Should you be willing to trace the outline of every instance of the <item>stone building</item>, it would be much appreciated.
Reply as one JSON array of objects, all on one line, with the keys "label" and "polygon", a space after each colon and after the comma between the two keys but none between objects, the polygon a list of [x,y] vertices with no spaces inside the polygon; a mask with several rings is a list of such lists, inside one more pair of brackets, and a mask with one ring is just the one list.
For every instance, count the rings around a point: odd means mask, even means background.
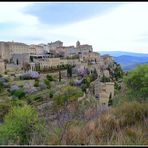
[{"label": "stone building", "polygon": [[53,42],[49,43],[48,42],[49,52],[55,52],[58,47],[63,47],[63,42],[62,42],[58,40],[58,41]]},{"label": "stone building", "polygon": [[80,59],[67,59],[67,64],[74,65],[80,65],[82,63],[78,60]]},{"label": "stone building", "polygon": [[5,59],[9,61],[9,63],[11,59],[13,54],[16,54],[29,53],[29,46],[23,43],[15,42],[0,42],[0,57],[3,59]]},{"label": "stone building", "polygon": [[100,61],[100,57],[99,53],[95,52],[88,52],[84,54],[83,55],[83,61],[88,62],[93,62],[98,63]]},{"label": "stone building", "polygon": [[12,54],[11,61],[11,63],[13,63],[17,65],[21,65],[22,67],[23,63],[29,63],[30,61],[30,54],[28,53],[23,53],[21,54]]},{"label": "stone building", "polygon": [[0,74],[3,74],[5,71],[5,64],[4,60],[0,59]]},{"label": "stone building", "polygon": [[[34,59],[34,62],[31,64],[31,67],[32,65],[31,69],[34,69],[34,67],[36,63],[37,64],[39,64],[41,69],[47,67],[47,68],[52,67],[58,67],[56,66],[60,65],[60,61],[61,63],[60,58],[45,58],[43,59]],[[34,65],[33,63],[34,63],[35,63]]]},{"label": "stone building", "polygon": [[111,56],[109,55],[102,55],[104,56],[100,56],[103,58],[105,66],[106,65],[111,65],[109,64],[113,63],[113,60]]},{"label": "stone building", "polygon": [[44,47],[40,45],[33,45],[33,44],[29,46],[29,50],[30,54],[44,54]]},{"label": "stone building", "polygon": [[49,53],[49,46],[50,45],[46,44],[40,43],[42,44],[37,44],[43,47],[44,53]]},{"label": "stone building", "polygon": [[15,42],[7,42],[9,43],[9,47],[11,52],[11,54],[16,54],[29,53],[29,45],[23,43]]},{"label": "stone building", "polygon": [[110,77],[109,70],[103,70],[103,75],[108,78]]},{"label": "stone building", "polygon": [[92,45],[84,44],[82,46],[78,40],[76,43],[77,54],[78,53],[80,59],[83,60],[83,56],[87,55],[88,53],[93,51]]},{"label": "stone building", "polygon": [[9,61],[11,57],[11,53],[10,49],[9,44],[8,42],[0,42],[0,58],[5,59],[7,59]]}]

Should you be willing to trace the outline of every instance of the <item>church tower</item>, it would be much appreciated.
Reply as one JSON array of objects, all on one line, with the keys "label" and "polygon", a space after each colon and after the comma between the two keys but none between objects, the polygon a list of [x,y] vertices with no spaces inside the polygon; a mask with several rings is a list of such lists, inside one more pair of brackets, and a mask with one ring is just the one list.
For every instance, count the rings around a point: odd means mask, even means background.
[{"label": "church tower", "polygon": [[79,47],[80,46],[80,42],[78,40],[76,43],[76,47]]}]

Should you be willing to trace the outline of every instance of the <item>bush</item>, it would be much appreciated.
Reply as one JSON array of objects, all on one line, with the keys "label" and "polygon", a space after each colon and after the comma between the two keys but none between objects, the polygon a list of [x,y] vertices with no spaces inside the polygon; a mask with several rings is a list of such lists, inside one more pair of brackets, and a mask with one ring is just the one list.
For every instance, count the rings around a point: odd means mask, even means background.
[{"label": "bush", "polygon": [[0,106],[0,120],[3,120],[4,116],[7,114],[10,109],[10,104],[6,103],[1,103]]},{"label": "bush", "polygon": [[35,79],[34,87],[39,87],[39,80],[37,79]]},{"label": "bush", "polygon": [[52,81],[54,81],[54,78],[50,75],[48,75],[46,76],[47,80]]},{"label": "bush", "polygon": [[93,77],[90,75],[89,75],[85,77],[81,86],[82,91],[86,92],[86,89],[89,88],[90,84],[93,80]]},{"label": "bush", "polygon": [[0,81],[0,93],[3,91],[4,87],[3,83]]},{"label": "bush", "polygon": [[29,141],[31,137],[31,133],[36,129],[36,125],[38,124],[38,119],[37,112],[30,106],[25,106],[23,107],[16,107],[12,108],[12,110],[6,115],[4,120],[4,124],[0,125],[0,144],[29,144]]},{"label": "bush", "polygon": [[86,92],[87,87],[88,88],[87,84],[84,84],[84,82],[81,86],[82,91],[85,92]]},{"label": "bush", "polygon": [[50,91],[49,96],[51,98],[53,98],[53,93],[54,95],[53,91]]},{"label": "bush", "polygon": [[47,79],[44,80],[44,81],[48,89],[52,88],[51,87],[50,81]]},{"label": "bush", "polygon": [[12,92],[12,95],[15,97],[20,98],[18,99],[25,97],[25,93],[24,90],[20,89],[18,90],[16,90]]},{"label": "bush", "polygon": [[103,82],[110,82],[110,78],[109,78],[104,75],[103,75],[100,81]]},{"label": "bush", "polygon": [[54,97],[54,98],[56,105],[63,106],[66,102],[71,101],[77,100],[78,98],[83,96],[83,93],[80,88],[79,88],[72,86],[65,86],[67,87],[63,87],[61,91],[57,92]]}]

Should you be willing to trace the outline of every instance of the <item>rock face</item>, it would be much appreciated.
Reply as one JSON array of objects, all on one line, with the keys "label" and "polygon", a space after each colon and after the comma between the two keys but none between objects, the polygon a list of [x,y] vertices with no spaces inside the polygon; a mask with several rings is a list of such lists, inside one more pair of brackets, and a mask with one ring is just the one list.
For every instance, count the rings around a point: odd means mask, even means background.
[{"label": "rock face", "polygon": [[108,70],[104,70],[103,73],[105,77],[109,78],[110,76],[110,75]]},{"label": "rock face", "polygon": [[95,81],[91,83],[90,87],[90,91],[91,95],[95,96],[96,99],[99,100],[100,104],[104,105],[108,105],[109,98],[110,98],[112,99],[114,95],[114,82],[107,82],[103,83],[99,81],[101,80],[97,79]]}]

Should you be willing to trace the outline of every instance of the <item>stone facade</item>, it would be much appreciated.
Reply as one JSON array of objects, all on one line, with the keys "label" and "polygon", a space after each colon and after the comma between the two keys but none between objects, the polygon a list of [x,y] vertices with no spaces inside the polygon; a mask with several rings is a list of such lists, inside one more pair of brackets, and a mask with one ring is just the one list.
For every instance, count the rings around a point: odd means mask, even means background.
[{"label": "stone facade", "polygon": [[82,63],[78,60],[80,59],[68,59],[67,62],[68,64],[73,65],[80,65]]},{"label": "stone facade", "polygon": [[55,52],[58,47],[62,47],[63,46],[63,42],[59,41],[55,41],[55,42],[48,43],[49,51],[50,52]]},{"label": "stone facade", "polygon": [[60,65],[60,58],[47,58],[45,59],[37,59],[36,58],[35,63],[39,63],[41,68],[46,67],[57,67],[55,66]]},{"label": "stone facade", "polygon": [[38,54],[36,55],[40,54],[43,54],[44,52],[44,47],[40,45],[30,45],[29,48],[29,52],[32,54]]},{"label": "stone facade", "polygon": [[9,62],[11,59],[13,54],[16,54],[29,53],[29,46],[23,43],[13,42],[0,42],[0,57],[3,59],[7,59]]},{"label": "stone facade", "polygon": [[84,44],[82,46],[78,40],[76,43],[76,48],[81,52],[86,50],[89,51],[93,51],[92,45]]},{"label": "stone facade", "polygon": [[105,66],[106,65],[110,65],[113,61],[112,57],[108,55],[103,55],[102,57],[104,61]]},{"label": "stone facade", "polygon": [[108,105],[108,102],[111,95],[111,100],[113,98],[114,94],[114,82],[110,82],[102,83],[101,81],[100,85],[101,83],[100,97],[99,102],[100,100],[100,104],[107,105]]},{"label": "stone facade", "polygon": [[30,54],[28,53],[23,53],[21,54],[13,54],[12,57],[11,62],[17,65],[21,65],[22,67],[23,63],[29,63],[30,61]]},{"label": "stone facade", "polygon": [[5,71],[5,64],[3,60],[1,58],[0,61],[0,72],[2,75]]},{"label": "stone facade", "polygon": [[97,79],[90,84],[90,89],[91,95],[94,95],[97,100],[98,100],[101,105],[106,105],[108,106],[109,99],[111,96],[111,100],[114,96],[114,82],[107,82],[103,83],[99,81],[101,80]]},{"label": "stone facade", "polygon": [[110,77],[109,70],[103,70],[103,75],[108,78]]},{"label": "stone facade", "polygon": [[88,62],[88,61],[93,62],[99,63],[98,62],[100,61],[100,57],[99,53],[95,52],[88,52],[84,54],[83,55],[83,61]]}]

